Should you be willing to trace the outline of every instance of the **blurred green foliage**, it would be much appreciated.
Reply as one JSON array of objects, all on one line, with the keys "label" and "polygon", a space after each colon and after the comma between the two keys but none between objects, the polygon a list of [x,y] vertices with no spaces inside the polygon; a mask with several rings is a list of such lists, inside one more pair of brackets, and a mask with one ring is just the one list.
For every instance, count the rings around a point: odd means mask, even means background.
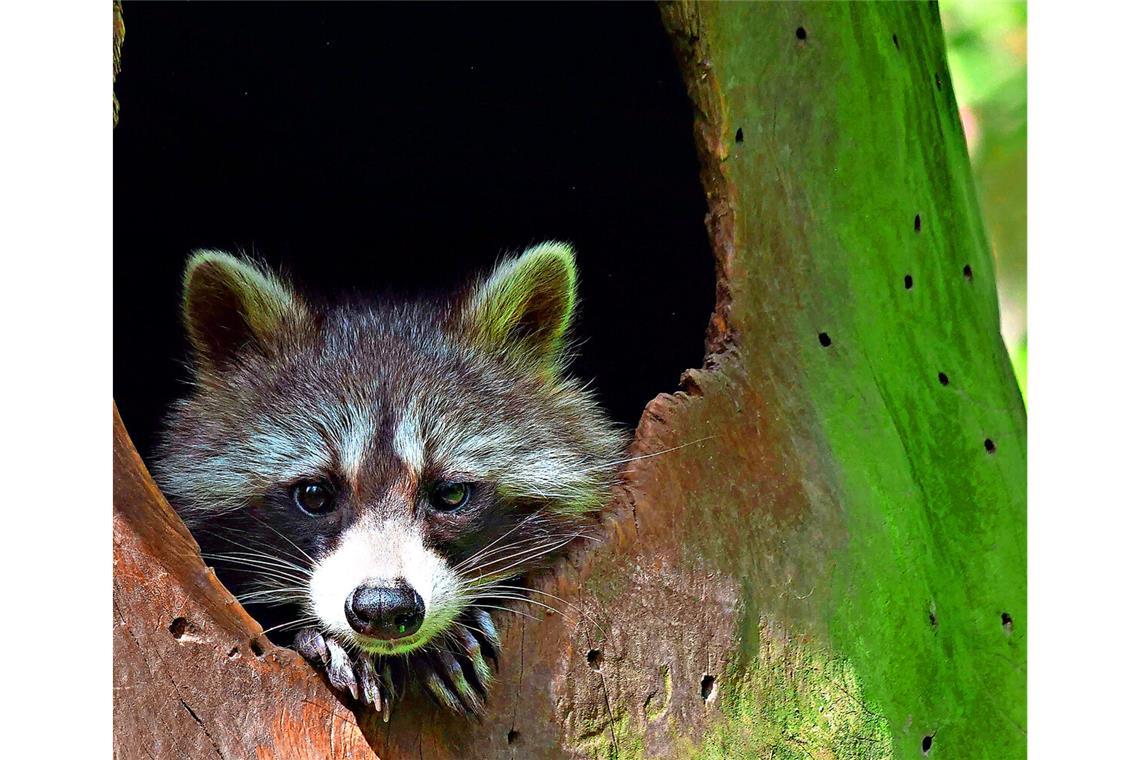
[{"label": "blurred green foliage", "polygon": [[1026,3],[989,0],[944,0],[941,8],[948,49],[948,61],[966,136],[981,206],[995,260],[1004,338],[1023,394],[1026,386],[1027,334],[1026,283],[1026,140],[1027,132]]}]

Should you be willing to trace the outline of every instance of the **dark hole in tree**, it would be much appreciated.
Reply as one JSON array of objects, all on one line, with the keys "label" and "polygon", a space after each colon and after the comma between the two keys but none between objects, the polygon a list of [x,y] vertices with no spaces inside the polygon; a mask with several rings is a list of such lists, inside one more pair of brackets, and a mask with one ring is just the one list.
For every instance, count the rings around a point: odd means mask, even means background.
[{"label": "dark hole in tree", "polygon": [[235,646],[228,652],[227,657],[233,659],[239,656],[240,652],[239,648]]},{"label": "dark hole in tree", "polygon": [[701,681],[701,695],[703,700],[708,701],[713,694],[715,683],[715,677],[712,675],[706,674]]},{"label": "dark hole in tree", "polygon": [[795,34],[797,39],[801,41],[806,40],[807,36],[806,30],[802,27],[797,27]]},{"label": "dark hole in tree", "polygon": [[897,34],[892,34],[892,38],[894,45],[896,49],[900,49],[900,44],[898,39]]},{"label": "dark hole in tree", "polygon": [[826,332],[822,332],[818,334],[818,339],[822,347],[829,347],[832,342],[830,337]]},{"label": "dark hole in tree", "polygon": [[973,275],[971,266],[967,264],[963,268],[963,276],[968,280],[972,280]]},{"label": "dark hole in tree", "polygon": [[1006,612],[1001,612],[1001,618],[1002,626],[1006,633],[1010,633],[1012,630],[1012,617]]},{"label": "dark hole in tree", "polygon": [[993,454],[996,450],[996,446],[994,442],[990,439],[986,438],[984,442],[984,447],[987,453]]},{"label": "dark hole in tree", "polygon": [[916,214],[914,218],[914,232],[921,232],[921,219],[920,215]]},{"label": "dark hole in tree", "polygon": [[190,625],[185,617],[176,617],[171,623],[169,627],[170,632],[176,640],[181,639],[188,629]]},{"label": "dark hole in tree", "polygon": [[589,666],[595,670],[599,670],[602,659],[602,651],[595,649],[590,649],[587,654],[587,662]]},{"label": "dark hole in tree", "polygon": [[904,278],[904,288],[910,290],[913,286],[913,279],[911,275],[907,274]]},{"label": "dark hole in tree", "polygon": [[742,128],[738,128],[735,134],[735,143],[744,143],[744,134]]},{"label": "dark hole in tree", "polygon": [[514,729],[510,729],[507,734],[507,743],[512,744],[518,739],[520,735],[518,731]]},{"label": "dark hole in tree", "polygon": [[250,648],[252,652],[256,657],[260,657],[264,655],[265,651],[263,645],[256,639],[250,640]]},{"label": "dark hole in tree", "polygon": [[932,749],[933,735],[928,735],[923,738],[922,743],[922,750],[924,755],[928,753]]},{"label": "dark hole in tree", "polygon": [[947,375],[943,372],[938,372],[938,380],[941,385],[946,386],[949,384],[949,379]]}]

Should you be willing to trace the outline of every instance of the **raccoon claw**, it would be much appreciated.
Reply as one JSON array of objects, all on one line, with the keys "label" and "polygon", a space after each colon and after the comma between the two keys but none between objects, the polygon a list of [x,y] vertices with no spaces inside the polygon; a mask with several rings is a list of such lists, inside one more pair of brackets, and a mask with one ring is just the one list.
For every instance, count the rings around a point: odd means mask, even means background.
[{"label": "raccoon claw", "polygon": [[491,679],[491,670],[483,655],[481,646],[478,640],[471,631],[465,628],[460,628],[457,632],[457,638],[465,654],[470,661],[476,679],[474,685],[482,695],[485,699]]},{"label": "raccoon claw", "polygon": [[354,699],[359,699],[359,690],[351,659],[342,646],[334,640],[325,638],[315,627],[299,631],[294,639],[294,645],[299,653],[315,667],[326,674],[331,686],[338,691],[350,693]]},{"label": "raccoon claw", "polygon": [[332,686],[339,691],[350,693],[354,700],[360,701],[360,691],[351,659],[344,648],[334,640],[327,639],[326,644],[330,654],[330,661],[326,669],[327,675]]},{"label": "raccoon claw", "polygon": [[323,670],[329,665],[330,655],[328,647],[322,634],[316,628],[307,628],[299,631],[294,638],[294,647],[303,657],[313,665]]},{"label": "raccoon claw", "polygon": [[501,642],[497,630],[489,613],[485,610],[475,608],[472,615],[472,619],[480,638],[489,650],[489,654],[497,669],[499,656],[501,649]]},{"label": "raccoon claw", "polygon": [[382,673],[377,673],[372,657],[366,654],[361,654],[358,658],[354,667],[355,676],[361,688],[363,704],[372,706],[381,716],[383,722],[387,723],[390,716],[391,703],[395,692],[391,687],[391,680],[390,676],[386,678],[382,675],[384,669],[388,667],[386,663],[382,666]]},{"label": "raccoon claw", "polygon": [[476,716],[482,714],[482,702],[468,683],[460,665],[453,656],[445,652],[434,652],[427,658],[422,658],[416,661],[415,667],[418,678],[429,694],[438,705],[456,713]]},{"label": "raccoon claw", "polygon": [[446,682],[453,692],[458,695],[466,710],[473,715],[481,715],[483,708],[483,695],[476,692],[469,681],[462,665],[452,653],[445,651],[440,651],[437,659]]}]

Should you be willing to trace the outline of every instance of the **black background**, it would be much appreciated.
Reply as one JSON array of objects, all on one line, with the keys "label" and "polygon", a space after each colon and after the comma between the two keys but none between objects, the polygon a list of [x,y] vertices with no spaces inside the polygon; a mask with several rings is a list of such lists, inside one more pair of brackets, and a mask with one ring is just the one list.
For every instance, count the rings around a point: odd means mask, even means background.
[{"label": "black background", "polygon": [[129,431],[146,456],[167,404],[186,390],[185,345],[178,314],[181,267],[192,248],[211,247],[252,252],[293,274],[301,289],[326,294],[340,290],[432,293],[455,287],[505,253],[551,238],[572,241],[579,253],[582,305],[577,333],[584,340],[575,370],[593,380],[603,402],[622,423],[635,425],[646,402],[659,392],[675,390],[681,370],[702,362],[704,330],[714,303],[714,269],[703,220],[706,211],[692,136],[693,115],[653,3],[608,4],[126,3],[123,69],[116,86],[122,110],[114,138],[114,394]]}]

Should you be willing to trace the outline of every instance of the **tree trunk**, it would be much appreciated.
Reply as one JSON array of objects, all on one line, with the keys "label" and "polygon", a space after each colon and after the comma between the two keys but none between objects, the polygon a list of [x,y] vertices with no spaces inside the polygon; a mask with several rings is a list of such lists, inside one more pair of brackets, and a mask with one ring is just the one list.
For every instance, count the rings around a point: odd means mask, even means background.
[{"label": "tree trunk", "polygon": [[999,333],[995,282],[949,76],[936,4],[678,4],[661,7],[692,99],[718,277],[718,303],[709,325],[706,366],[684,373],[681,392],[656,397],[641,420],[626,477],[603,519],[606,541],[577,550],[534,585],[571,603],[564,615],[504,616],[504,654],[485,720],[475,724],[441,713],[413,695],[396,706],[390,725],[342,706],[296,654],[274,647],[201,562],[194,542],[159,494],[115,415],[115,736],[120,757],[633,757],[650,756],[879,758],[893,756],[1018,757],[1026,752],[1026,588],[1025,413]]}]

